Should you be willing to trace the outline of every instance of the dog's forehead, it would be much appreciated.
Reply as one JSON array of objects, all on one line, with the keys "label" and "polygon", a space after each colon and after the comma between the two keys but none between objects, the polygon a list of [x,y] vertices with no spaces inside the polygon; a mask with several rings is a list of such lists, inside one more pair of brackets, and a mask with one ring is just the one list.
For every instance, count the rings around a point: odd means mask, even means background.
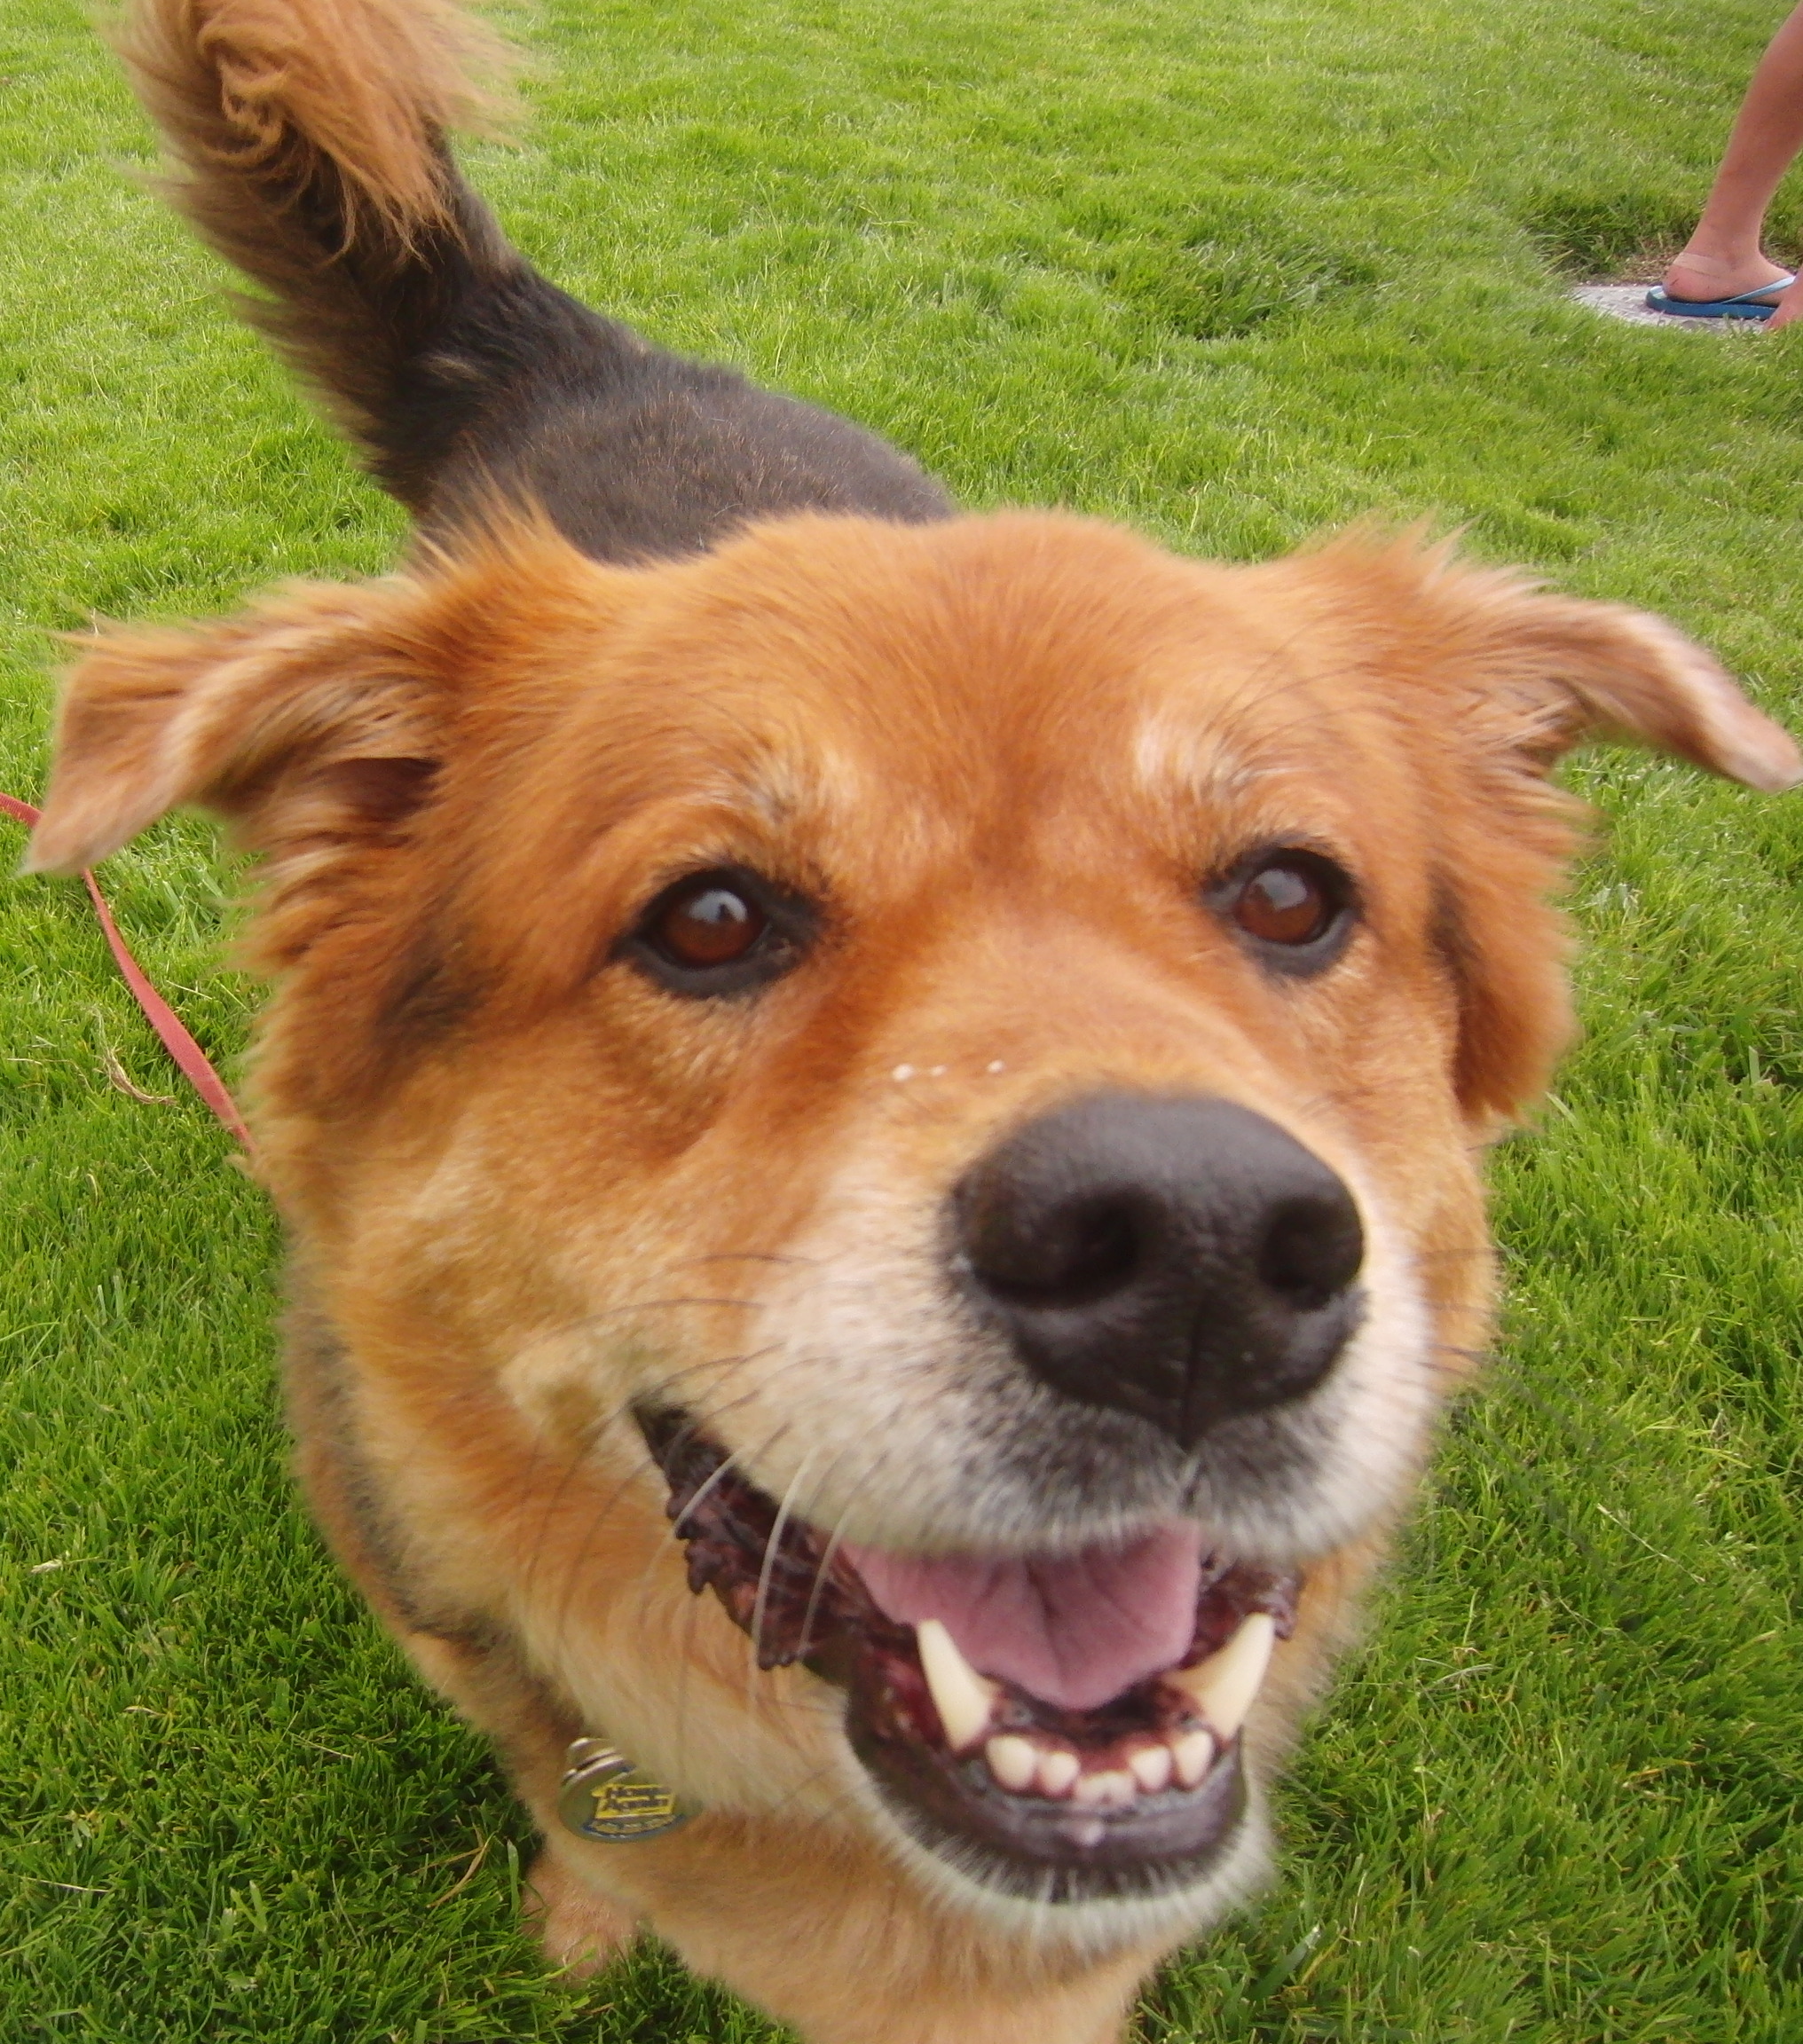
[{"label": "dog's forehead", "polygon": [[1354,805],[1345,770],[1382,736],[1382,710],[1351,657],[1335,663],[1332,617],[1276,602],[1267,570],[1205,566],[1177,558],[1119,530],[1054,515],[1014,515],[907,529],[851,520],[799,519],[748,537],[709,561],[656,578],[576,697],[551,748],[564,771],[578,760],[602,807],[705,805],[774,830],[823,829],[844,848],[861,837],[903,849],[893,834],[949,844],[1002,829],[1021,844],[1074,817],[1091,830],[1125,824],[1138,832],[1217,808],[1327,816]]}]

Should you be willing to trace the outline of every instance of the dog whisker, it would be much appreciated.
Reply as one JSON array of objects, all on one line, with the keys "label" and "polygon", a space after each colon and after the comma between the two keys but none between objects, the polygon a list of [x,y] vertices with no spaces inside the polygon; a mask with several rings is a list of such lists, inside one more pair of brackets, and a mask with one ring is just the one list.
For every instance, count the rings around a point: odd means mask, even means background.
[{"label": "dog whisker", "polygon": [[764,1625],[773,1571],[796,1497],[814,1458],[814,1450],[808,1450],[802,1457],[782,1497],[769,1532],[765,1539],[755,1594],[750,1633],[753,1654],[753,1666],[763,1659]]},{"label": "dog whisker", "polygon": [[[555,1639],[565,1635],[573,1602],[582,1586],[588,1560],[616,1510],[635,1487],[649,1479],[660,1482],[660,1473],[625,1411],[615,1417],[628,1425],[634,1445],[631,1468],[605,1498],[599,1502],[589,1516],[587,1531],[572,1553],[566,1558],[564,1584],[552,1630]],[[651,1554],[645,1566],[648,1576],[664,1541],[669,1537],[667,1531],[651,1545]],[[735,1363],[743,1365],[755,1358],[749,1356],[715,1360],[714,1368]],[[730,1403],[722,1410],[728,1414],[734,1408]]]}]

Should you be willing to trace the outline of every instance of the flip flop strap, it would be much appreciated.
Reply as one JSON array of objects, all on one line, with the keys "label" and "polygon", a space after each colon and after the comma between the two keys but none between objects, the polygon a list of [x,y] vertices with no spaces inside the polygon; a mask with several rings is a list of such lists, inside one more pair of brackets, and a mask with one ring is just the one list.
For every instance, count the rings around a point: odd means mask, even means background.
[{"label": "flip flop strap", "polygon": [[[1783,277],[1735,295],[1713,301],[1723,305],[1741,304],[1762,297],[1767,294],[1787,288],[1796,282],[1796,273],[1788,273]],[[1688,302],[1673,298],[1673,303],[1683,303]]]}]

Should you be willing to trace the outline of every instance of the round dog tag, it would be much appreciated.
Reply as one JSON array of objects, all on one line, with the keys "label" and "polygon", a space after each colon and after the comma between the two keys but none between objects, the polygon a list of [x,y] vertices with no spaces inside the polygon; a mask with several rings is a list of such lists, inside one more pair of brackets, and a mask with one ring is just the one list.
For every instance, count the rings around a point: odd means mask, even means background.
[{"label": "round dog tag", "polygon": [[562,1780],[558,1806],[561,1820],[575,1834],[603,1843],[631,1843],[659,1836],[684,1824],[694,1813],[666,1787],[640,1772],[618,1750],[599,1739],[587,1738],[571,1742],[567,1757],[568,1765]]}]

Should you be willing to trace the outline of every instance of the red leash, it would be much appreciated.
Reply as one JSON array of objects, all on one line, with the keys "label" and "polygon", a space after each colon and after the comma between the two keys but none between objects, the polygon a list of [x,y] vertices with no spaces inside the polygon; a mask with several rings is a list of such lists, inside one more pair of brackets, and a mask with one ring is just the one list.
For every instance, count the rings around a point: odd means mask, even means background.
[{"label": "red leash", "polygon": [[[196,1041],[138,967],[120,933],[91,870],[84,869],[82,875],[115,963],[169,1056],[217,1117],[250,1156],[256,1154],[252,1137],[232,1097]],[[40,812],[30,805],[0,792],[0,811],[29,827],[38,823]]]}]

